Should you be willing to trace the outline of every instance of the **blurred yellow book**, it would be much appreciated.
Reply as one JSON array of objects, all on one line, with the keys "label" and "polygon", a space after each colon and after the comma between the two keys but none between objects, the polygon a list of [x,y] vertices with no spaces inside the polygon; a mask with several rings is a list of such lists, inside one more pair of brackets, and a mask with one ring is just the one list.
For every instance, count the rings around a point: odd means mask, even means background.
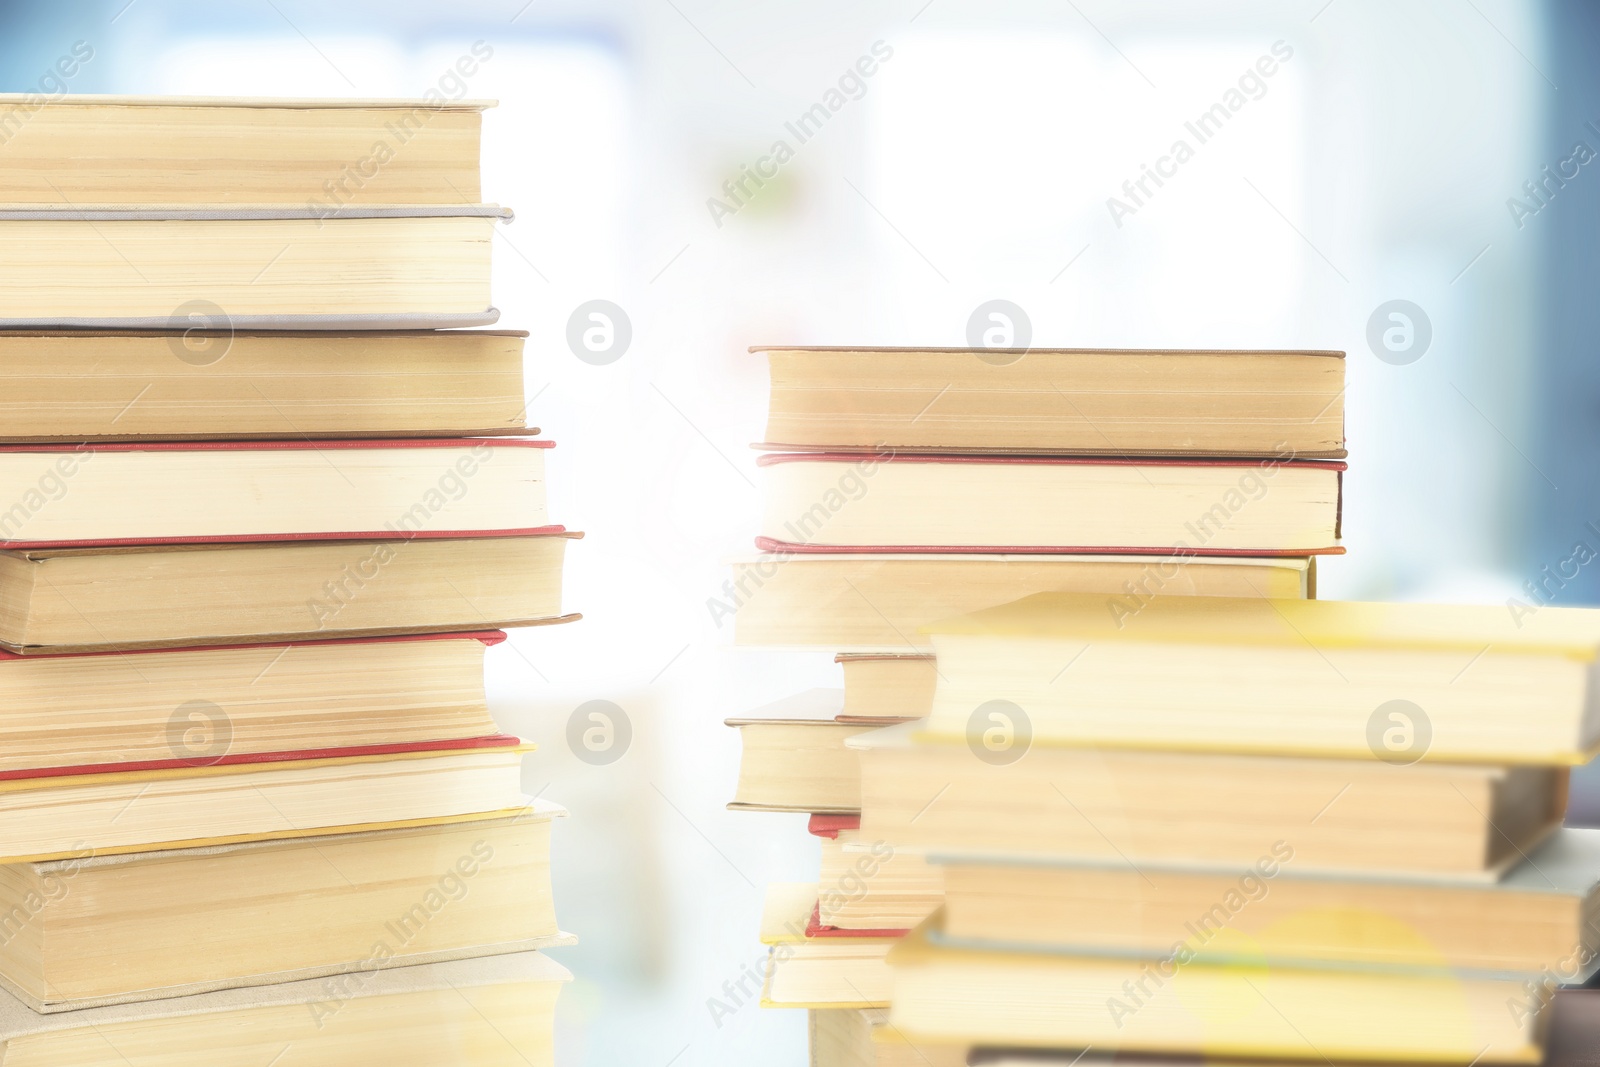
[{"label": "blurred yellow book", "polygon": [[818,886],[808,883],[775,883],[768,886],[763,911],[761,941],[770,947],[761,1006],[811,1009],[879,1007],[887,1005],[889,977],[885,959],[894,938],[847,936],[812,936],[813,922],[817,910]]},{"label": "blurred yellow book", "polygon": [[1520,618],[1504,607],[1171,596],[1117,600],[1078,593],[1043,593],[928,626],[940,674],[927,731],[939,736],[963,738],[975,713],[986,706],[1021,708],[1034,742],[1347,757],[1403,764],[1420,761],[1579,765],[1600,748],[1600,699],[1595,696],[1600,610],[1546,607]]},{"label": "blurred yellow book", "polygon": [[1448,972],[1394,973],[1377,970],[1293,969],[1256,963],[1222,967],[1189,961],[1180,955],[1141,960],[1006,951],[941,944],[935,919],[890,952],[893,980],[890,1022],[912,1040],[1048,1048],[1114,1048],[1127,1052],[1179,1053],[1339,1062],[1403,1061],[1442,1064],[1537,1064],[1541,1058],[1549,1014],[1542,999],[1528,995],[1520,978],[1466,980]]}]

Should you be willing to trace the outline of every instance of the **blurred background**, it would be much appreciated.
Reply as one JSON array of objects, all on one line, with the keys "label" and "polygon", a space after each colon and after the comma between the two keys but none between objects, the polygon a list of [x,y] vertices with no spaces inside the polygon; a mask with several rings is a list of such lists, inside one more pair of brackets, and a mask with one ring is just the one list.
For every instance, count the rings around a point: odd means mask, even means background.
[{"label": "blurred background", "polygon": [[[763,884],[816,876],[801,816],[730,814],[738,740],[721,720],[808,686],[840,684],[830,657],[736,650],[712,614],[731,556],[748,550],[758,512],[750,444],[763,436],[766,370],[745,348],[762,343],[961,345],[976,306],[1001,298],[1024,309],[1035,346],[1334,348],[1349,352],[1345,557],[1323,562],[1322,596],[1507,603],[1507,610],[1600,602],[1600,374],[1595,265],[1600,213],[1600,13],[1584,2],[1315,0],[1300,2],[873,0],[454,0],[450,3],[100,0],[0,5],[0,88],[33,90],[79,41],[94,52],[66,87],[71,93],[496,98],[485,125],[485,196],[518,212],[499,236],[495,282],[503,327],[529,329],[531,420],[553,439],[552,516],[588,536],[569,553],[567,602],[582,624],[525,631],[491,655],[491,696],[503,726],[538,740],[527,787],[571,808],[556,837],[556,903],[582,944],[559,955],[580,977],[561,1000],[561,1062],[655,1066],[804,1063],[804,1013],[708,1006],[764,956],[755,937]],[[632,334],[617,360],[597,367],[568,348],[568,318],[592,299],[620,306]],[[609,700],[626,715],[627,741],[604,766],[581,761],[565,740],[577,707]],[[1232,91],[1246,102],[1202,144],[1184,127]],[[1134,185],[1181,137],[1197,147],[1158,184]],[[1576,788],[1578,818],[1600,812],[1600,789]],[[468,78],[453,69],[477,45],[492,52]],[[1260,56],[1275,57],[1271,77],[1250,75]],[[828,118],[797,125],[820,102]]]}]

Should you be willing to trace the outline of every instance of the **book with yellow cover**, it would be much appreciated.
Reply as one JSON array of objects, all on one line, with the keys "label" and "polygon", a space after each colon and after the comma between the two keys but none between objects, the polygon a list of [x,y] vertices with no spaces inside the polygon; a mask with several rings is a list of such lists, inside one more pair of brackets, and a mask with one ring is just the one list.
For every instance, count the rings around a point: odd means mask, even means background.
[{"label": "book with yellow cover", "polygon": [[883,1007],[887,1005],[889,973],[884,960],[895,938],[876,934],[819,930],[817,921],[818,885],[811,883],[773,883],[767,887],[762,919],[761,941],[770,947],[761,1003],[762,1007],[815,1008]]},{"label": "book with yellow cover", "polygon": [[[1560,990],[1552,999],[1543,1067],[1594,1067],[1600,1047],[1600,992],[1586,989]],[[1203,1061],[1191,1054],[1155,1055],[1133,1052],[1124,1054],[1102,1050],[1065,1049],[1054,1050],[985,1047],[972,1049],[970,1057],[961,1061],[976,1067],[1153,1067],[1195,1067]],[[1206,1056],[1203,1062],[1210,1067],[1303,1067],[1318,1060],[1274,1057],[1260,1060],[1246,1060],[1234,1057]],[[1415,1060],[1388,1060],[1373,1067],[1397,1067]],[[857,1067],[856,1061],[841,1061],[851,1067]]]},{"label": "book with yellow cover", "polygon": [[1597,696],[1600,609],[1547,607],[1520,618],[1502,607],[1159,596],[1133,608],[1081,593],[1041,593],[1016,602],[941,621],[928,627],[941,672],[927,730],[939,736],[962,737],[975,710],[997,701],[1022,709],[1036,742],[1089,745],[1349,757],[1398,763],[1437,761],[1578,765],[1600,748],[1600,700]]},{"label": "book with yellow cover", "polygon": [[1600,959],[1600,830],[1565,828],[1534,849],[1499,881],[1489,883],[1410,876],[1398,870],[1343,876],[1300,872],[1292,846],[1236,866],[1141,863],[1136,870],[1119,856],[1037,862],[939,855],[944,884],[944,933],[952,939],[1093,954],[1149,957],[1166,952],[1181,939],[1198,959],[1221,963],[1266,960],[1277,966],[1342,963],[1394,968],[1450,968],[1461,972],[1549,974],[1570,985],[1588,979]]},{"label": "book with yellow cover", "polygon": [[1298,1059],[1322,1063],[1407,1061],[1440,1064],[1539,1064],[1549,1021],[1545,996],[1526,990],[1522,976],[1464,978],[1446,970],[1418,971],[1279,967],[1256,961],[1220,967],[1191,960],[1179,951],[1146,960],[1013,951],[941,943],[936,918],[895,947],[889,957],[893,975],[891,1022],[913,1040],[1050,1048],[1114,1048],[1129,1052]]}]

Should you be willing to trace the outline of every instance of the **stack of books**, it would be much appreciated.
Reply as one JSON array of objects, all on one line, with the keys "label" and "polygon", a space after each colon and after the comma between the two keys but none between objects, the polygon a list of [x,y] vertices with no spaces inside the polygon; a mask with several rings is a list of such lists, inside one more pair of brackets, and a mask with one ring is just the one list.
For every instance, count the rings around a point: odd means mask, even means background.
[{"label": "stack of books", "polygon": [[[967,1034],[920,1033],[884,1013],[898,997],[887,963],[895,942],[941,907],[948,875],[917,838],[876,814],[882,786],[862,769],[911,747],[945,674],[925,626],[1041,592],[1088,593],[1108,617],[1126,623],[1159,598],[1201,596],[1304,598],[1315,593],[1315,556],[1337,551],[1342,472],[1344,362],[1340,353],[1035,350],[763,348],[772,372],[760,554],[738,561],[724,604],[741,645],[832,651],[842,667],[844,689],[809,693],[736,720],[745,748],[735,808],[804,812],[823,843],[820,884],[771,890],[763,936],[771,945],[765,1004],[812,1009],[813,1061],[820,1064],[963,1062]],[[997,775],[1029,746],[1026,722],[986,712],[967,723],[968,745],[914,747],[913,765],[930,752],[949,757],[953,772]],[[930,794],[902,820],[917,826],[935,811],[960,813],[964,805]]]},{"label": "stack of books", "polygon": [[543,465],[550,446],[524,423],[521,332],[439,330],[495,321],[488,295],[490,230],[503,211],[477,203],[481,106],[466,103],[67,98],[43,105],[0,100],[20,121],[0,170],[0,592],[0,1059],[43,1064],[548,1064],[555,999],[568,973],[539,950],[572,942],[557,926],[550,891],[550,829],[562,809],[522,793],[523,740],[502,734],[489,713],[482,667],[506,627],[562,622],[561,561],[570,533],[546,519]]},{"label": "stack of books", "polygon": [[[940,674],[930,715],[913,736],[876,744],[863,754],[863,831],[925,851],[944,871],[945,909],[893,950],[893,1024],[915,1040],[1057,1050],[1070,1059],[1089,1050],[1319,1062],[1588,1063],[1600,1033],[1596,1008],[1555,989],[1592,977],[1600,956],[1600,831],[1562,828],[1569,770],[1600,750],[1600,610],[1547,608],[1519,621],[1502,607],[1159,597],[1123,624],[1109,615],[1103,595],[1042,594],[930,626]],[[974,710],[1029,722],[1031,749],[1000,767],[972,757],[967,740]]]}]

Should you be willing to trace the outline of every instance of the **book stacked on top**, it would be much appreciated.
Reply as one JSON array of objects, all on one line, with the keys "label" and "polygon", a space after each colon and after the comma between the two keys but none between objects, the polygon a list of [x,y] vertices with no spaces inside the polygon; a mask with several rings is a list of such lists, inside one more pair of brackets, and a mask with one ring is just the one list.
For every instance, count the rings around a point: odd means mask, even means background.
[{"label": "book stacked on top", "polygon": [[549,1063],[555,995],[570,975],[538,950],[571,941],[557,926],[550,896],[549,828],[562,809],[523,795],[521,739],[503,735],[489,714],[482,665],[506,627],[561,622],[561,564],[568,533],[546,519],[543,467],[550,443],[525,436],[521,333],[431,329],[488,322],[489,229],[501,211],[477,205],[480,108],[477,104],[71,98],[29,110],[0,167],[0,558],[0,1059],[45,1063],[343,1064]]},{"label": "book stacked on top", "polygon": [[[813,1060],[818,1063],[961,1061],[966,1035],[921,1035],[886,1017],[893,979],[880,964],[895,941],[941,906],[946,871],[928,862],[913,838],[870,822],[859,748],[896,744],[929,710],[941,671],[924,625],[1045,591],[1090,594],[1108,615],[1131,616],[1160,596],[1305,597],[1314,594],[1314,556],[1338,551],[1344,364],[1340,353],[766,348],[772,376],[760,554],[737,562],[729,606],[739,644],[831,651],[843,667],[844,691],[807,694],[729,724],[739,727],[745,752],[735,808],[807,812],[823,846],[822,878],[807,910],[801,889],[776,886],[769,895],[765,936],[772,945],[765,1004],[812,1008]],[[1015,748],[1017,724],[984,720],[957,756],[984,769]],[[860,943],[849,966],[835,962],[846,939]]]}]

